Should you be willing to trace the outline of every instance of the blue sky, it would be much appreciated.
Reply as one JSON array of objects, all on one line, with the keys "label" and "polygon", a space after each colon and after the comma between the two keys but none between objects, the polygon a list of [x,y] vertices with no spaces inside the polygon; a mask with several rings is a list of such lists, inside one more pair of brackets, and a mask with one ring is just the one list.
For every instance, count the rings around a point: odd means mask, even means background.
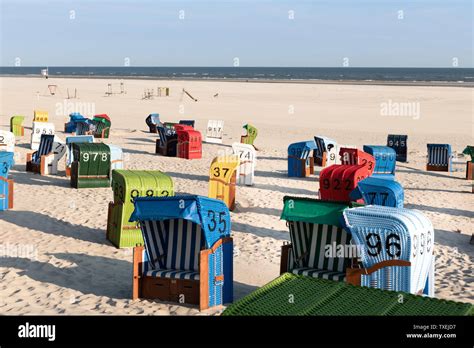
[{"label": "blue sky", "polygon": [[[131,66],[232,66],[236,56],[241,66],[342,66],[344,58],[348,58],[349,66],[370,67],[451,67],[455,58],[461,67],[473,67],[473,5],[471,0],[396,1],[386,0],[359,1],[355,0],[309,1],[225,1],[96,0],[66,1],[0,0],[0,66],[13,66],[17,57],[21,59],[21,66],[123,66],[127,57]],[[294,11],[294,19],[290,19],[290,11]]]}]

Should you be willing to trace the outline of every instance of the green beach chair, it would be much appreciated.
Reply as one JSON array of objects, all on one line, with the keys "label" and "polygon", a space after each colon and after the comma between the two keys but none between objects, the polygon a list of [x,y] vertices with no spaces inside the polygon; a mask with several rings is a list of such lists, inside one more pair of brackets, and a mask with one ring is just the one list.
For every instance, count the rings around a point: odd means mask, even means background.
[{"label": "green beach chair", "polygon": [[79,189],[80,188],[110,187],[110,179],[111,157],[110,148],[107,144],[101,143],[73,143],[72,146],[74,160],[71,165],[71,187]]},{"label": "green beach chair", "polygon": [[10,118],[10,131],[14,133],[15,136],[24,136],[24,128],[22,124],[24,120],[24,119],[26,117],[17,115]]},{"label": "green beach chair", "polygon": [[151,197],[174,196],[174,187],[171,177],[159,171],[139,170],[125,170],[120,169],[112,171],[112,186],[114,197],[114,201],[109,203],[107,230],[107,237],[117,248],[134,247],[138,245],[143,245],[143,237],[139,226],[134,222],[129,222],[130,217],[134,209],[134,199],[137,197]]},{"label": "green beach chair", "polygon": [[247,124],[242,127],[246,130],[247,134],[242,136],[241,137],[241,143],[251,145],[255,147],[254,142],[258,134],[258,132],[257,128],[249,124]]}]

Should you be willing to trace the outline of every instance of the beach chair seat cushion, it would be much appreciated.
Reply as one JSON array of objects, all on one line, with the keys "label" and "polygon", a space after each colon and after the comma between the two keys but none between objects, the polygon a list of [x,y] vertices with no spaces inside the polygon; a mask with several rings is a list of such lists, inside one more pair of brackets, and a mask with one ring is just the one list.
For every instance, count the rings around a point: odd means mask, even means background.
[{"label": "beach chair seat cushion", "polygon": [[149,270],[143,275],[146,276],[158,278],[178,279],[195,280],[199,280],[199,272],[187,270],[166,269],[164,270]]},{"label": "beach chair seat cushion", "polygon": [[319,278],[338,281],[345,281],[346,279],[346,273],[344,272],[332,271],[321,269],[304,267],[302,268],[296,268],[291,271],[293,274],[298,275],[311,276],[309,277]]}]

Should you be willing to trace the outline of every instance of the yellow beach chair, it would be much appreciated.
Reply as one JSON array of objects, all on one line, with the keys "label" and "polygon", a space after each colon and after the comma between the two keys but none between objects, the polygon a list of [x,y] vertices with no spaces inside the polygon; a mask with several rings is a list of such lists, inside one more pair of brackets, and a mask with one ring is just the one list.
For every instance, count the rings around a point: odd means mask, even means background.
[{"label": "yellow beach chair", "polygon": [[236,175],[237,168],[239,167],[240,163],[239,157],[235,155],[229,155],[225,156],[221,156],[214,158],[211,164],[210,169],[209,192],[209,197],[224,201],[230,211],[235,208],[235,197]]}]

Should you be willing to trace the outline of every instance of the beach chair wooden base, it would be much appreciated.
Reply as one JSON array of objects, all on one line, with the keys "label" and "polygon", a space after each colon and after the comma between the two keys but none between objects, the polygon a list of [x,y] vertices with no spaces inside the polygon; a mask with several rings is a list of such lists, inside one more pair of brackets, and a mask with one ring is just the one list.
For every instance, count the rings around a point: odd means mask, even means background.
[{"label": "beach chair wooden base", "polygon": [[469,180],[474,180],[474,166],[473,162],[469,161],[466,164],[466,179]]},{"label": "beach chair wooden base", "polygon": [[47,167],[46,169],[47,163],[47,157],[49,156],[41,156],[40,164],[36,164],[32,162],[32,153],[28,153],[27,156],[26,171],[29,172],[37,173],[41,175],[46,175],[47,173]]},{"label": "beach chair wooden base", "polygon": [[142,282],[142,298],[147,299],[158,299],[164,301],[175,302],[183,304],[183,303],[187,304],[198,305],[200,297],[199,290],[199,281],[189,280],[173,279],[149,277],[143,277]]},{"label": "beach chair wooden base", "polygon": [[[210,293],[209,284],[209,263],[211,255],[215,253],[217,249],[225,244],[232,248],[233,239],[230,237],[225,237],[215,243],[212,248],[200,250],[199,261],[199,280],[179,279],[144,276],[142,274],[143,264],[143,246],[137,246],[133,248],[133,270],[132,299],[144,298],[149,299],[158,299],[163,301],[167,301],[197,305],[201,311],[209,308],[209,297]],[[214,282],[224,282],[224,275],[214,277]]]},{"label": "beach chair wooden base", "polygon": [[446,165],[440,166],[431,165],[427,164],[426,169],[428,171],[436,171],[447,172],[451,172],[451,170],[450,165]]}]

